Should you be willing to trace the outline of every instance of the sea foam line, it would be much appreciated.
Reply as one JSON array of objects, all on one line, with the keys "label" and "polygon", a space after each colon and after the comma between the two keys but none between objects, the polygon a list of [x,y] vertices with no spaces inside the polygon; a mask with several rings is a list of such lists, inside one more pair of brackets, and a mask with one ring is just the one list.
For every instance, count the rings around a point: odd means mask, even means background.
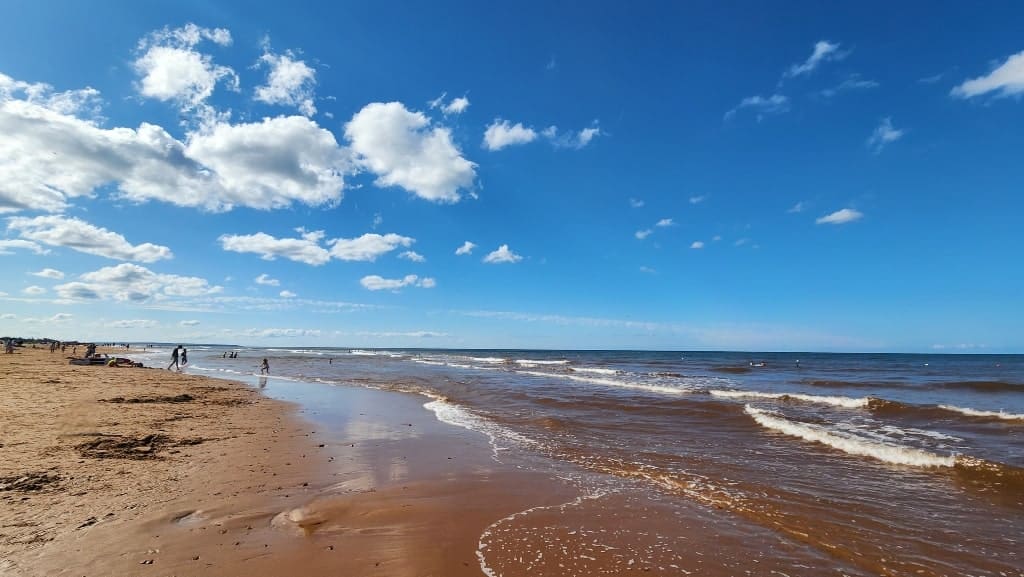
[{"label": "sea foam line", "polygon": [[869,441],[831,432],[820,426],[792,421],[766,411],[746,405],[745,410],[756,422],[764,427],[806,440],[823,444],[853,455],[863,456],[894,464],[924,467],[953,467],[957,461],[954,455],[944,456],[908,447],[874,441]]},{"label": "sea foam line", "polygon": [[868,397],[858,398],[835,396],[812,395],[797,393],[771,393],[751,391],[721,390],[710,390],[710,395],[727,398],[760,398],[781,400],[794,399],[806,402],[824,404],[849,408],[862,408],[868,406],[869,401]]},{"label": "sea foam line", "polygon": [[988,417],[1006,420],[1024,421],[1024,414],[1009,413],[1002,411],[996,411],[980,410],[976,409],[959,407],[950,405],[938,405],[942,409],[959,413],[970,416],[979,417]]},{"label": "sea foam line", "polygon": [[518,374],[522,374],[541,377],[559,378],[611,387],[643,390],[665,394],[678,395],[690,393],[691,391],[685,389],[660,385],[655,385],[639,383],[633,383],[619,380],[588,377],[584,377],[568,374],[550,373],[535,371],[518,371]]},{"label": "sea foam line", "polygon": [[613,369],[600,368],[582,367],[572,367],[571,370],[575,372],[588,373],[607,375],[613,375],[620,374],[621,371]]}]

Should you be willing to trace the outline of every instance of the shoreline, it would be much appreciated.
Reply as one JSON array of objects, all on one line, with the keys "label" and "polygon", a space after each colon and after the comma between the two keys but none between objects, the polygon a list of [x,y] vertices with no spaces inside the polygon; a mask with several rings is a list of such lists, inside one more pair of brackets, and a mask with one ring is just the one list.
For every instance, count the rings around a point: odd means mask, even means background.
[{"label": "shoreline", "polygon": [[499,464],[484,436],[439,422],[416,395],[351,387],[317,388],[337,406],[299,405],[274,399],[241,382],[155,369],[68,365],[64,356],[41,349],[22,349],[0,360],[0,480],[0,569],[6,575],[276,575],[298,572],[305,575],[482,575],[483,560],[477,550],[482,533],[494,522],[532,507],[558,505],[577,497],[573,489],[547,475]]}]

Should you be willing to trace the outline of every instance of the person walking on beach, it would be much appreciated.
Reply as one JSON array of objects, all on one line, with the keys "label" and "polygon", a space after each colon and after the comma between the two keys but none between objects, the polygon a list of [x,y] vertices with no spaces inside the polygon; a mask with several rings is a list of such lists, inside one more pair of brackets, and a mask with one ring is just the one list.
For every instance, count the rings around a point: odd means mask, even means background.
[{"label": "person walking on beach", "polygon": [[260,373],[263,374],[269,374],[269,366],[268,359],[264,358],[260,367]]},{"label": "person walking on beach", "polygon": [[171,359],[171,363],[168,365],[167,370],[170,370],[173,365],[176,369],[180,371],[179,360],[179,351],[180,345],[172,351]]},{"label": "person walking on beach", "polygon": [[187,349],[183,348],[182,348],[180,360],[182,366],[187,365],[188,362],[187,357]]}]

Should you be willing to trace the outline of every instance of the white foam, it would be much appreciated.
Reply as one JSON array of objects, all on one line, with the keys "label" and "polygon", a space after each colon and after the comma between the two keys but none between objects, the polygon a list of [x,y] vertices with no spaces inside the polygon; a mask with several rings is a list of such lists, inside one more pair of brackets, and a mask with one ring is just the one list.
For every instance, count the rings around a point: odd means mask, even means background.
[{"label": "white foam", "polygon": [[509,360],[505,358],[495,357],[470,357],[473,361],[487,363],[493,363],[495,364],[500,363],[504,363]]},{"label": "white foam", "polygon": [[516,359],[514,362],[518,364],[530,366],[535,365],[563,365],[571,363],[569,360],[543,360],[521,359]]},{"label": "white foam", "polygon": [[825,396],[794,393],[772,393],[752,391],[722,390],[710,390],[710,395],[726,398],[746,398],[779,399],[794,399],[811,403],[825,404],[849,408],[862,408],[868,405],[868,397],[856,398],[837,396]]},{"label": "white foam", "polygon": [[354,349],[350,351],[350,355],[361,356],[381,356],[385,354],[381,352]]},{"label": "white foam", "polygon": [[508,439],[526,446],[534,444],[530,439],[473,413],[460,406],[450,402],[438,395],[423,391],[418,392],[432,400],[424,404],[424,408],[433,412],[438,420],[448,424],[484,434],[489,438],[494,460],[501,462],[497,453],[508,448],[499,445],[499,439]]},{"label": "white foam", "polygon": [[436,366],[445,366],[447,363],[441,362],[422,359],[414,359],[414,362],[421,364]]},{"label": "white foam", "polygon": [[980,410],[976,409],[960,407],[949,405],[939,405],[940,408],[947,410],[961,413],[969,416],[982,417],[988,417],[1006,420],[1017,420],[1024,421],[1024,414],[1007,413],[1001,410],[997,411]]},{"label": "white foam", "polygon": [[575,372],[590,373],[594,374],[613,375],[619,374],[622,372],[614,369],[599,368],[583,367],[572,367],[571,370]]},{"label": "white foam", "polygon": [[578,376],[570,374],[558,373],[550,373],[535,371],[519,371],[518,374],[522,374],[534,376],[565,379],[599,385],[620,388],[642,390],[664,394],[677,395],[690,393],[691,391],[682,388],[644,383],[640,383],[621,380]]},{"label": "white foam", "polygon": [[820,443],[853,455],[863,456],[894,464],[924,467],[952,467],[955,463],[955,455],[944,456],[896,444],[868,440],[850,435],[830,431],[825,427],[812,424],[791,421],[775,414],[746,405],[744,410],[761,426],[809,441]]}]

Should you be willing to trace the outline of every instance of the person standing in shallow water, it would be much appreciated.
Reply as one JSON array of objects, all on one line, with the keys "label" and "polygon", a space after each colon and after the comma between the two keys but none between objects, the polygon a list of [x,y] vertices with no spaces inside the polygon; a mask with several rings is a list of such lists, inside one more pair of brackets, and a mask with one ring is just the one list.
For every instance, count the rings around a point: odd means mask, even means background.
[{"label": "person standing in shallow water", "polygon": [[268,359],[264,358],[260,367],[260,373],[263,374],[269,374],[269,366]]},{"label": "person standing in shallow water", "polygon": [[183,348],[182,347],[181,356],[181,366],[187,365],[188,362],[187,357],[187,349]]},{"label": "person standing in shallow water", "polygon": [[168,365],[167,370],[170,370],[172,366],[179,370],[180,370],[179,361],[179,352],[180,344],[172,352],[171,359],[171,363]]}]

